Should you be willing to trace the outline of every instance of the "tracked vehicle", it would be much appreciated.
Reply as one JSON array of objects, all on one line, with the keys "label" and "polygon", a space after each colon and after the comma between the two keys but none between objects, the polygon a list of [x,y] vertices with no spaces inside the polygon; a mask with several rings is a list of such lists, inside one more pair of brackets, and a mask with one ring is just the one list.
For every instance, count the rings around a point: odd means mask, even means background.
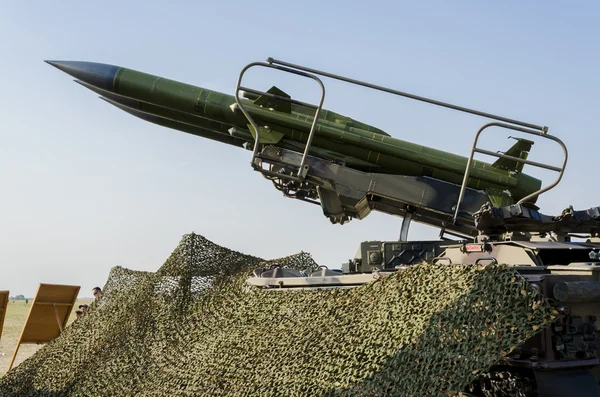
[{"label": "tracked vehicle", "polygon": [[[398,241],[368,241],[361,244],[355,257],[337,269],[324,268],[310,273],[283,268],[257,269],[247,281],[250,286],[274,290],[355,287],[423,262],[446,266],[457,264],[507,264],[514,267],[540,293],[552,300],[560,316],[551,325],[508,354],[487,373],[479,376],[462,395],[469,396],[600,396],[598,381],[600,374],[597,320],[600,313],[600,206],[577,212],[571,206],[556,216],[543,215],[534,204],[538,196],[560,183],[567,161],[567,149],[560,139],[548,134],[548,128],[475,111],[284,62],[269,59],[267,63],[252,63],[241,72],[235,99],[256,133],[252,166],[270,180],[285,196],[319,204],[333,223],[344,223],[354,218],[363,219],[372,209],[404,217]],[[240,85],[245,71],[254,66],[268,67],[308,77],[320,82],[319,75],[497,120],[483,126],[476,134],[461,185],[424,175],[412,176],[367,173],[347,167],[341,162],[310,156],[310,143],[315,131],[313,124],[303,154],[259,143],[261,130],[238,96],[240,92],[250,98],[269,98],[273,101],[293,101],[288,97],[249,89]],[[558,172],[555,182],[513,202],[506,192],[469,188],[468,183],[475,153],[498,157],[495,165],[517,175],[528,165]],[[477,147],[479,136],[490,127],[512,130],[554,141],[563,149],[564,156],[561,167],[526,160],[533,141],[522,139],[506,153],[491,152]],[[440,239],[435,241],[407,241],[411,220],[440,227]],[[300,104],[314,110],[316,121],[323,103],[319,106]]]}]

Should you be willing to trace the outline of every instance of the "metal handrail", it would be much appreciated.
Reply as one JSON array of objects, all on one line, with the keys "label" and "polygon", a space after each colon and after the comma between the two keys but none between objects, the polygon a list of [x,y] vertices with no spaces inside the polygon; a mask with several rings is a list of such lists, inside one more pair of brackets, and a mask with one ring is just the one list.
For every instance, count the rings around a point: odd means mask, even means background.
[{"label": "metal handrail", "polygon": [[447,108],[509,123],[546,132],[548,131],[548,126],[541,126],[512,119],[455,105],[408,93],[373,84],[365,82],[310,68],[278,60],[269,57],[266,61],[270,64],[275,64],[319,75],[365,87],[420,101]]},{"label": "metal handrail", "polygon": [[[245,108],[239,97],[239,91],[245,91],[267,96],[297,104],[306,105],[315,109],[315,114],[298,171],[297,177],[291,179],[302,181],[305,177],[308,171],[308,167],[306,162],[315,132],[320,112],[321,112],[325,96],[325,88],[321,80],[315,75],[283,66],[274,65],[270,63],[260,62],[255,62],[249,64],[243,68],[238,78],[235,94],[235,102],[254,129],[256,134],[251,164],[255,169],[259,167],[256,162],[260,145],[260,131],[259,127]],[[243,77],[248,69],[257,66],[275,69],[313,79],[319,84],[322,92],[320,101],[317,107],[305,103],[281,96],[250,89],[241,85]],[[286,177],[282,173],[279,177]]]},{"label": "metal handrail", "polygon": [[[500,158],[510,159],[519,163],[531,165],[536,167],[554,171],[559,173],[558,177],[555,182],[528,195],[519,200],[516,204],[521,204],[532,198],[540,195],[556,186],[561,180],[565,170],[568,158],[568,152],[566,147],[560,139],[552,135],[546,133],[547,130],[535,130],[497,122],[492,122],[481,127],[475,136],[471,151],[467,164],[453,219],[453,223],[456,223],[463,198],[471,171],[471,166],[475,153],[480,153]],[[510,129],[526,133],[535,135],[555,141],[561,146],[564,154],[563,162],[561,167],[556,167],[503,154],[489,151],[477,148],[478,139],[482,132],[486,129],[493,126]]]},{"label": "metal handrail", "polygon": [[497,266],[498,262],[497,259],[494,257],[480,257],[482,258],[478,258],[475,262],[476,265],[480,264],[481,261],[489,261],[493,264],[496,264]]}]

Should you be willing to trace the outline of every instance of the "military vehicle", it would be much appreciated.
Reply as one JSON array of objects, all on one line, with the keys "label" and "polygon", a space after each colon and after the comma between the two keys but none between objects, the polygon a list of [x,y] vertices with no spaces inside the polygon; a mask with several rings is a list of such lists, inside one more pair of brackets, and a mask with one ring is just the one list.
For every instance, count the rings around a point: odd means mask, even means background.
[{"label": "military vehicle", "polygon": [[[68,73],[113,105],[146,121],[251,150],[251,166],[272,182],[284,196],[319,205],[332,223],[344,224],[353,219],[363,219],[373,210],[403,217],[399,240],[393,241],[368,241],[361,244],[355,257],[338,269],[323,269],[310,273],[281,268],[257,269],[247,282],[252,287],[279,290],[311,288],[352,288],[423,262],[444,266],[456,264],[507,264],[514,267],[539,293],[553,300],[559,315],[553,324],[510,352],[489,372],[481,375],[463,394],[473,396],[600,396],[600,362],[598,356],[596,319],[600,312],[600,206],[578,212],[570,207],[557,216],[543,215],[535,205],[537,197],[560,183],[567,163],[567,149],[560,139],[548,133],[548,128],[434,100],[270,58],[265,62],[252,62],[240,72],[234,97],[116,66],[88,62],[48,61],[52,65]],[[470,154],[467,158],[399,140],[376,128],[324,109],[325,87],[320,76],[491,119],[477,131]],[[270,68],[312,79],[322,89],[318,105],[297,101],[275,86],[265,92],[242,85],[245,72],[254,67]],[[553,141],[562,149],[564,156],[559,166],[527,160],[533,141],[520,137],[505,153],[489,151],[478,146],[480,135],[495,129]],[[440,228],[439,241],[408,241],[408,231],[412,221]],[[525,165],[557,172],[557,179],[545,186],[537,179],[522,172]],[[498,158],[493,164],[473,160],[476,153]]]},{"label": "military vehicle", "polygon": [[[341,166],[310,157],[302,163],[299,155],[276,153],[265,147],[259,160],[271,164],[288,174],[301,169],[300,165],[307,163],[321,181],[337,187],[336,192],[342,197],[343,188],[361,192],[359,200],[364,206],[363,214],[371,209],[385,208],[386,212],[404,216],[399,241],[368,241],[361,244],[355,257],[342,266],[342,270],[325,269],[307,274],[281,269],[258,269],[248,283],[259,288],[335,288],[356,286],[415,264],[426,262],[443,265],[500,263],[513,265],[542,294],[556,299],[561,316],[552,325],[513,351],[488,373],[481,376],[464,395],[488,396],[600,396],[596,318],[600,313],[600,207],[575,212],[571,207],[554,217],[541,214],[531,200],[555,186],[561,180],[567,161],[567,149],[560,139],[548,134],[548,128],[489,115],[484,116],[503,121],[486,124],[476,134],[458,195],[454,185],[432,180],[428,176],[408,177],[386,176],[388,180],[362,175],[345,176]],[[493,166],[519,175],[525,164],[558,172],[558,177],[551,185],[541,188],[511,205],[494,207],[492,194],[488,194],[489,201],[482,204],[477,191],[467,188],[475,152],[500,158]],[[502,154],[477,148],[479,137],[488,127],[498,127],[518,131],[554,141],[563,149],[564,157],[560,167],[525,160],[533,141],[519,139],[517,145]],[[484,115],[478,112],[310,69],[269,59],[268,65],[281,69],[279,65],[315,75],[320,75],[475,114]],[[440,241],[406,241],[411,219],[441,228]],[[444,237],[448,234],[459,239],[454,241]],[[325,209],[323,195],[318,195]],[[466,195],[470,195],[467,205],[464,201]],[[238,84],[238,90],[248,90]]]}]

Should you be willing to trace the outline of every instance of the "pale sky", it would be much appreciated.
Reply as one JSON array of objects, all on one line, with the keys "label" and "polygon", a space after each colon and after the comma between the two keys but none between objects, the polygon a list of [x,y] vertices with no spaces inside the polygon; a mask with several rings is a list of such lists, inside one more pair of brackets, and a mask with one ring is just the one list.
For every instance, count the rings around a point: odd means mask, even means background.
[{"label": "pale sky", "polygon": [[[59,2],[0,1],[0,237],[0,288],[33,297],[39,282],[81,285],[81,296],[90,296],[92,287],[103,286],[112,266],[151,271],[158,269],[184,234],[193,231],[232,249],[269,259],[308,250],[320,264],[337,267],[353,256],[362,240],[397,240],[402,219],[376,213],[346,225],[332,225],[318,207],[285,198],[251,168],[249,152],[143,122],[106,104],[66,75],[44,63],[44,59],[91,61],[118,65],[232,94],[240,70],[248,63],[272,57],[550,127],[550,132],[564,140],[571,153],[563,183],[537,201],[543,213],[556,214],[569,205],[582,210],[600,204],[598,177],[598,111],[600,103],[600,3],[596,1],[504,1],[500,2],[460,1],[398,1],[376,2],[324,1],[189,1],[169,2],[149,1]],[[325,107],[378,127],[398,138],[467,156],[475,131],[487,120],[327,80]],[[274,84],[298,99],[317,102],[316,90],[303,80],[262,73],[251,74],[247,84],[264,91]],[[529,159],[560,164],[559,151],[550,144],[537,143]],[[437,239],[437,229],[413,224],[410,239]],[[512,144],[503,132],[500,138],[486,140],[489,150],[505,150]],[[528,169],[548,183],[555,175]]]}]

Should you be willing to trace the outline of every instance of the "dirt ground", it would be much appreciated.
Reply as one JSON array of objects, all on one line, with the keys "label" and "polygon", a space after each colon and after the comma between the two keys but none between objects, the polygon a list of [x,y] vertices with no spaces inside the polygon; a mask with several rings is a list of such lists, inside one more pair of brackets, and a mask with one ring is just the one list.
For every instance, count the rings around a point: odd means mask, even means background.
[{"label": "dirt ground", "polygon": [[[26,304],[25,301],[10,301],[8,306],[0,340],[0,377],[6,373],[26,319],[31,306],[32,298]],[[32,355],[44,345],[25,344],[20,347],[13,367],[15,367],[20,363]],[[90,303],[92,299],[77,300],[74,310],[72,310],[68,323],[70,324],[75,318],[75,311],[79,304]]]}]

